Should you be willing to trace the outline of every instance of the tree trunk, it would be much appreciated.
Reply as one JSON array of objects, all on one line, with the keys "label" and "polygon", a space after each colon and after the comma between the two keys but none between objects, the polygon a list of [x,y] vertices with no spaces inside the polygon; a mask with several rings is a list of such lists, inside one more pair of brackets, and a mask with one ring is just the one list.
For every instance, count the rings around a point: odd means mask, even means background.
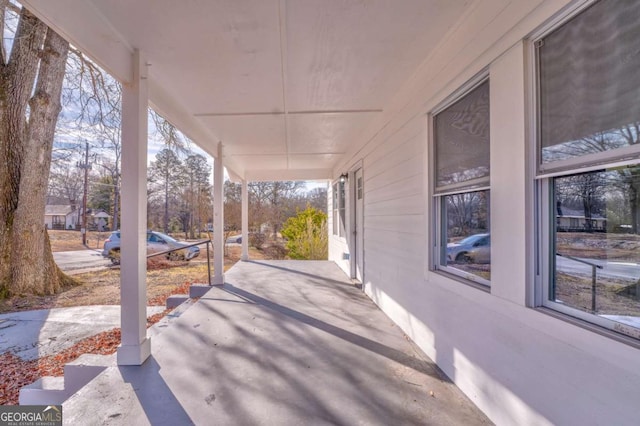
[{"label": "tree trunk", "polygon": [[[28,293],[35,294],[52,294],[74,281],[59,270],[54,262],[47,234],[43,223],[46,192],[54,133],[58,114],[60,110],[60,94],[65,68],[68,43],[31,14],[23,7],[11,56],[8,63],[4,65],[0,84],[2,88],[2,104],[0,108],[0,161],[3,165],[0,173],[0,296]],[[27,104],[29,108],[29,118],[27,122]]]}]

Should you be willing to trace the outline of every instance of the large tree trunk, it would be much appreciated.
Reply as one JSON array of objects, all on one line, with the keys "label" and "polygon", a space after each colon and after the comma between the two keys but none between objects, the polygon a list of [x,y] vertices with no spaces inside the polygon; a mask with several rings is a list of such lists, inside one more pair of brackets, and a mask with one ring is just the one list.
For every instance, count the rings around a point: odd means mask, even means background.
[{"label": "large tree trunk", "polygon": [[[35,294],[52,294],[73,281],[59,270],[54,262],[44,224],[44,210],[54,132],[60,108],[60,96],[68,49],[68,43],[26,10],[22,9],[19,24],[10,60],[4,65],[0,83],[2,90],[2,103],[0,107],[0,162],[3,166],[0,171],[0,296],[28,293]],[[27,104],[29,108],[27,121]]]}]

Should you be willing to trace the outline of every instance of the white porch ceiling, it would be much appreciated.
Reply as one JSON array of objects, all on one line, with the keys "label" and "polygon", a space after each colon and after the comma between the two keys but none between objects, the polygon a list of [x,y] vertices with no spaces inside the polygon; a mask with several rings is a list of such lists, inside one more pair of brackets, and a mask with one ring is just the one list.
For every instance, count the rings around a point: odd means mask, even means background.
[{"label": "white porch ceiling", "polygon": [[131,52],[136,48],[142,51],[150,65],[150,100],[154,107],[208,152],[215,155],[217,142],[222,141],[224,162],[234,175],[253,180],[288,179],[331,179],[335,165],[355,142],[366,127],[381,114],[403,82],[407,80],[468,8],[471,0],[137,0],[24,0],[24,5],[122,81],[131,79]]}]

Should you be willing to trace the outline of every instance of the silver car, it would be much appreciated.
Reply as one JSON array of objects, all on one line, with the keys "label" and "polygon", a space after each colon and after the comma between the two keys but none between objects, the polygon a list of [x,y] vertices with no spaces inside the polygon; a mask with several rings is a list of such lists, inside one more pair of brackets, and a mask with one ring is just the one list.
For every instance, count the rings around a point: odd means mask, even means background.
[{"label": "silver car", "polygon": [[485,240],[483,240],[481,244],[472,248],[472,249],[468,251],[466,255],[470,263],[479,264],[487,264],[491,263],[491,242],[490,236]]},{"label": "silver car", "polygon": [[467,237],[455,243],[451,243],[447,244],[447,257],[448,263],[456,262],[459,263],[469,263],[473,259],[468,255],[473,252],[477,252],[479,248],[483,247],[490,248],[490,233],[482,233],[480,234],[475,234]]},{"label": "silver car", "polygon": [[[189,243],[181,242],[165,234],[154,231],[147,231],[147,254],[157,253],[186,246]],[[113,264],[120,264],[120,259],[121,231],[114,231],[104,243],[102,256],[110,259]],[[197,246],[187,247],[187,248],[166,254],[166,258],[170,260],[184,260],[188,261],[200,255],[200,250]]]}]

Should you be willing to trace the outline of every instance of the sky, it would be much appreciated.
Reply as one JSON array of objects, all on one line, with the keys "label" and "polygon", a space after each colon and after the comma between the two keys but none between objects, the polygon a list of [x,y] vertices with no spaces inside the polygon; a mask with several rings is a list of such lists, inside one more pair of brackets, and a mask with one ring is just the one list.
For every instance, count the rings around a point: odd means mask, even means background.
[{"label": "sky", "polygon": [[[77,152],[69,163],[74,164],[84,152],[85,143],[89,142],[90,150],[104,156],[108,156],[108,150],[101,149],[101,141],[96,139],[96,134],[87,123],[82,123],[83,129],[79,129],[74,119],[79,115],[79,105],[72,98],[70,102],[63,102],[63,108],[58,120],[58,124],[54,138],[54,156],[72,150]],[[149,134],[148,143],[148,164],[155,160],[156,154],[163,149],[165,145],[160,135],[157,131],[153,119],[149,116],[148,125]],[[10,12],[6,17],[4,29],[4,46],[8,55],[11,50],[17,24],[17,16]],[[213,168],[213,159],[194,143],[190,143],[190,148],[194,153],[203,155],[207,160],[208,164]],[[316,188],[326,188],[328,184],[324,181],[306,181],[307,191]],[[225,180],[229,178],[225,169]]]}]

